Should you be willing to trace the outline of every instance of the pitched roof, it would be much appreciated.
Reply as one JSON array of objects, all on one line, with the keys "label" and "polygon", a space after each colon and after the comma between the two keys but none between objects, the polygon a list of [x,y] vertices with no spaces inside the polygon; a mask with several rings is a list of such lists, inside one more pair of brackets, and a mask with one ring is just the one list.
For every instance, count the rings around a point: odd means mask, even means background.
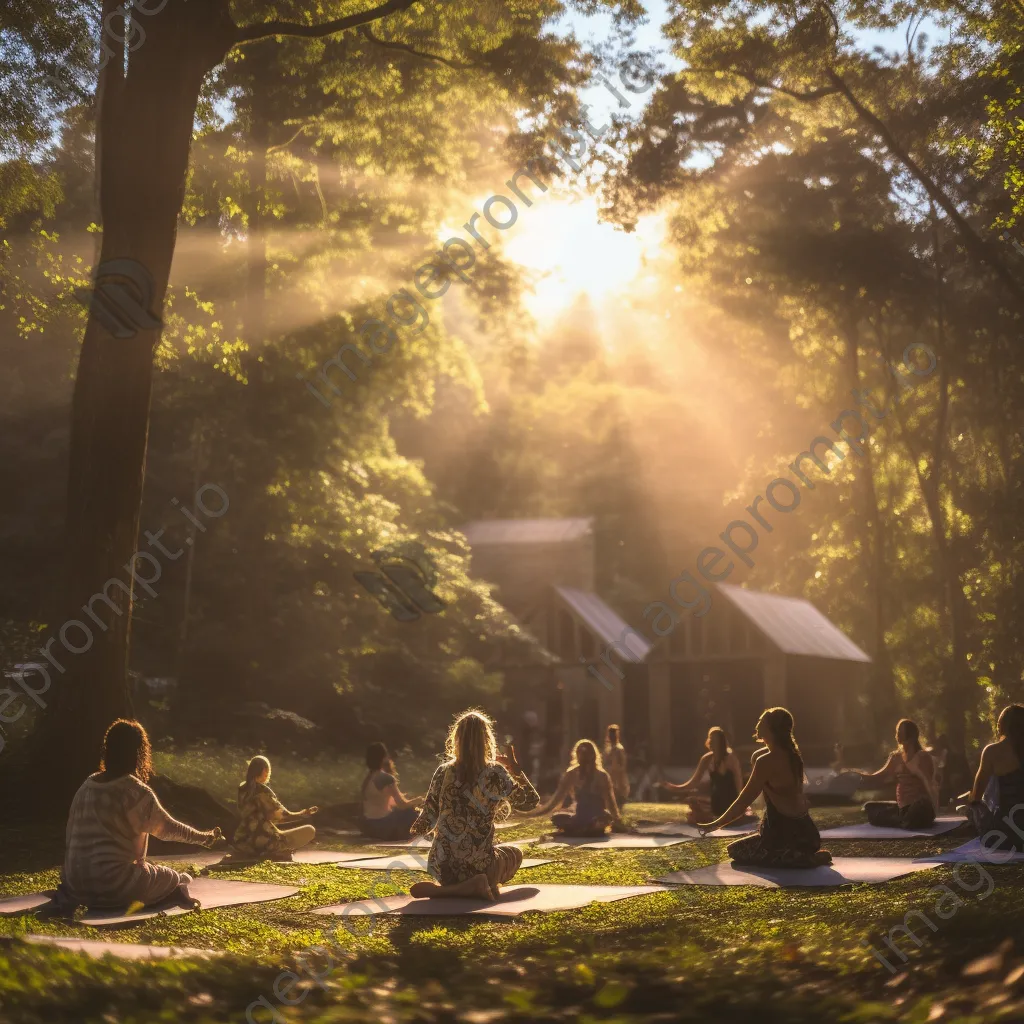
[{"label": "pitched roof", "polygon": [[643,662],[653,646],[636,631],[630,631],[623,640],[623,633],[632,629],[621,617],[596,595],[568,587],[554,586],[556,593],[583,621],[593,633],[607,645],[622,641],[616,652],[625,661],[635,663]]},{"label": "pitched roof", "polygon": [[500,519],[471,521],[461,528],[461,532],[465,534],[471,546],[514,544],[562,543],[579,539],[591,533],[593,520],[589,518],[542,518],[538,519]]},{"label": "pitched roof", "polygon": [[807,600],[749,590],[736,585],[718,584],[717,589],[783,653],[865,663],[870,663],[871,658],[824,615]]}]

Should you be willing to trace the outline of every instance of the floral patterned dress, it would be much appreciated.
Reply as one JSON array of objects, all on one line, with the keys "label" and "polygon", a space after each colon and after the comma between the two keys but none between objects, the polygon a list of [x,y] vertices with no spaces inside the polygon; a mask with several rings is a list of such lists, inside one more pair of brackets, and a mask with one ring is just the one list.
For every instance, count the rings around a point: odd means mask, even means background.
[{"label": "floral patterned dress", "polygon": [[260,856],[274,856],[289,849],[284,837],[274,821],[285,813],[285,809],[272,789],[265,784],[254,781],[239,787],[238,806],[240,821],[231,843],[238,852]]},{"label": "floral patterned dress", "polygon": [[514,777],[499,763],[486,764],[472,784],[461,782],[455,764],[449,761],[439,766],[432,777],[422,811],[410,830],[415,834],[435,833],[428,858],[428,872],[443,885],[456,884],[480,873],[489,872],[495,860],[494,819],[496,811],[505,800],[517,811],[528,811],[537,806],[541,799],[524,773]]}]

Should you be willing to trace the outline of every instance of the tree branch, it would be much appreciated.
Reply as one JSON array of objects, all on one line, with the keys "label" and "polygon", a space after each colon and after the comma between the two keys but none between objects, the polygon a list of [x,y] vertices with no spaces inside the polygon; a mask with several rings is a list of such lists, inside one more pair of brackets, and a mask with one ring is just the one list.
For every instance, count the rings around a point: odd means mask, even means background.
[{"label": "tree branch", "polygon": [[473,70],[476,65],[457,62],[442,56],[419,51],[407,44],[395,41],[385,41],[374,35],[368,27],[361,27],[359,32],[370,41],[382,48],[405,52],[422,59],[438,62],[456,70]]},{"label": "tree branch", "polygon": [[319,38],[375,22],[391,14],[406,10],[413,6],[415,0],[387,0],[383,4],[360,13],[343,17],[318,25],[306,25],[276,20],[247,26],[236,26],[233,36],[233,43],[240,44],[275,36],[296,36],[308,38]]},{"label": "tree branch", "polygon": [[1020,304],[1024,306],[1024,290],[1007,268],[992,245],[980,236],[938,184],[919,166],[909,153],[895,137],[885,122],[859,100],[841,76],[829,67],[825,74],[862,120],[869,125],[889,150],[924,189],[932,201],[943,210],[957,229],[969,251],[978,259],[987,263]]}]

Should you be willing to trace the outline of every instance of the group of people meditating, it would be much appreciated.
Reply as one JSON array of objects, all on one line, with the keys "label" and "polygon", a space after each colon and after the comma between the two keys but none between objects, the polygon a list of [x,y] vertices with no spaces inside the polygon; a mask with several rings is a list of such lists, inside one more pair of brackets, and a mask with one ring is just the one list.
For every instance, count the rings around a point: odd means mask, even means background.
[{"label": "group of people meditating", "polygon": [[[433,880],[415,883],[409,892],[415,897],[462,896],[495,899],[523,862],[520,848],[495,843],[495,825],[514,811],[525,819],[549,814],[557,831],[568,836],[599,836],[611,830],[627,831],[619,808],[629,794],[625,755],[616,726],[609,727],[604,762],[593,741],[580,739],[553,795],[544,804],[518,761],[512,744],[499,751],[491,718],[472,709],[458,716],[450,730],[444,756],[422,798],[403,795],[385,744],[373,743],[366,751],[367,773],[361,787],[363,833],[373,838],[398,840],[414,835],[433,835],[427,866]],[[72,801],[67,827],[65,861],[56,903],[97,908],[141,907],[175,901],[191,907],[190,875],[147,860],[148,836],[210,848],[226,842],[219,828],[201,832],[171,817],[147,783],[151,772],[151,744],[141,723],[118,719],[106,732],[99,771],[85,780]],[[789,711],[778,706],[762,713],[753,735],[762,746],[754,753],[747,782],[724,731],[716,727],[708,733],[707,750],[689,781],[664,788],[691,794],[694,821],[702,836],[749,816],[751,803],[762,795],[766,807],[757,832],[729,844],[727,853],[736,864],[811,867],[830,863],[804,794],[804,767]],[[311,823],[280,828],[317,814],[317,806],[289,812],[269,786],[272,766],[266,757],[255,756],[238,791],[239,824],[231,841],[235,853],[261,859],[286,859],[316,838]],[[868,782],[896,781],[896,802],[869,802],[864,808],[871,824],[917,829],[934,822],[937,806],[934,763],[913,721],[902,719],[896,729],[897,748],[878,772],[853,771]],[[992,832],[1024,797],[1024,704],[1005,707],[997,722],[998,740],[984,748],[974,785],[962,808],[981,836]],[[692,795],[705,776],[710,782],[710,800]],[[1006,840],[1018,850],[1024,841],[1016,832]]]}]

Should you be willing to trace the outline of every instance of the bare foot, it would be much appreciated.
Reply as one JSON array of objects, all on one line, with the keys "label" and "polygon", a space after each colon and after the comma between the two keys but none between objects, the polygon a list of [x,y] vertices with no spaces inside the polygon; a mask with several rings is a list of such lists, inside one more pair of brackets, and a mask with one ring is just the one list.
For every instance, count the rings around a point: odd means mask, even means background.
[{"label": "bare foot", "polygon": [[432,895],[434,891],[440,888],[435,882],[416,882],[410,888],[410,895],[416,898],[428,898]]},{"label": "bare foot", "polygon": [[478,898],[486,900],[496,900],[496,896],[493,891],[486,874],[480,873],[468,881],[465,895],[470,898]]}]

